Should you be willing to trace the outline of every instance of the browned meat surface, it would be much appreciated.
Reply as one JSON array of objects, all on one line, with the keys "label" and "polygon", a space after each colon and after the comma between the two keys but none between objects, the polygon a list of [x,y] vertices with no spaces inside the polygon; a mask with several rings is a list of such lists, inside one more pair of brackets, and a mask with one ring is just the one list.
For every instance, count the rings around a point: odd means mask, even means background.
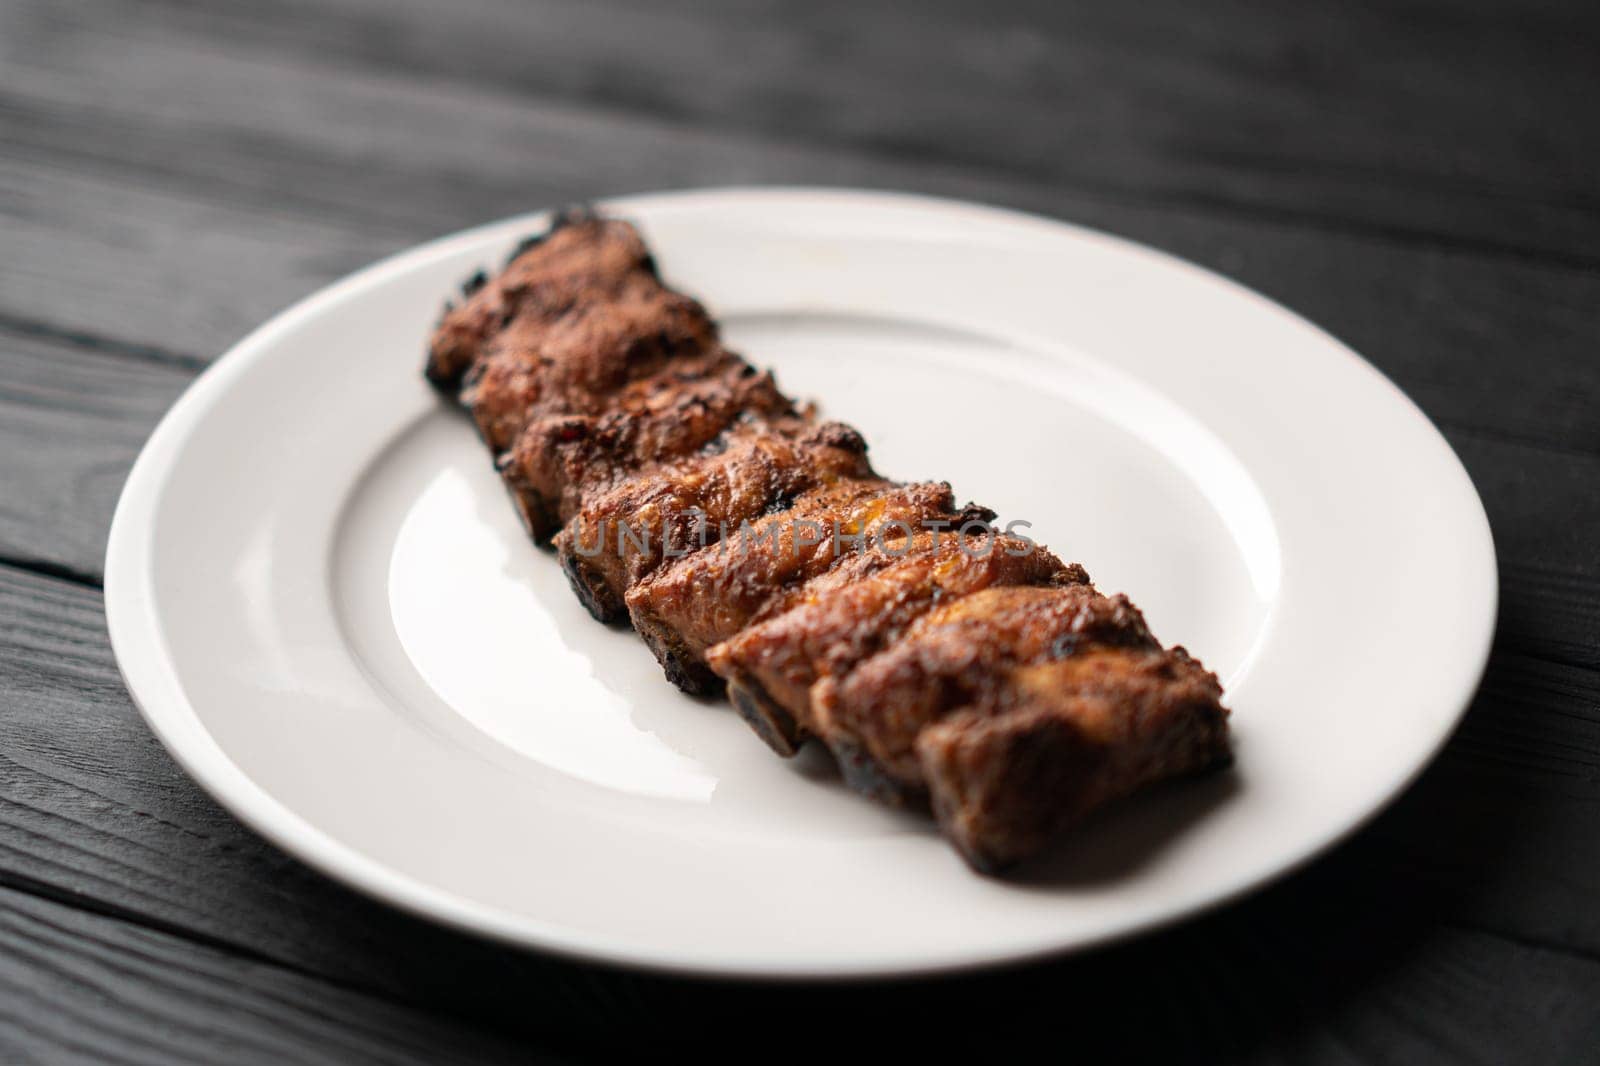
[{"label": "browned meat surface", "polygon": [[625,385],[596,413],[564,413],[538,417],[523,429],[512,450],[502,459],[502,473],[532,536],[543,542],[577,513],[583,500],[651,464],[691,453],[718,437],[740,418],[776,419],[797,414],[791,401],[779,391],[770,373],[758,372],[741,358],[719,349],[707,355],[674,361],[650,376]]},{"label": "browned meat surface", "polygon": [[1104,647],[1018,670],[984,702],[952,714],[922,731],[915,745],[941,828],[976,869],[992,873],[1033,854],[1090,811],[1151,783],[1227,765],[1232,760],[1218,680],[1179,648],[1172,649]]},{"label": "browned meat surface", "polygon": [[719,541],[725,531],[771,511],[786,509],[805,490],[842,479],[872,476],[864,443],[853,429],[838,423],[784,425],[753,423],[740,425],[692,458],[660,466],[628,480],[586,504],[555,540],[562,563],[585,605],[600,621],[619,621],[625,614],[624,593],[649,574],[665,559]]},{"label": "browned meat surface", "polygon": [[650,276],[637,274],[618,290],[553,317],[543,305],[526,306],[501,332],[483,344],[481,356],[466,376],[460,400],[470,408],[483,437],[495,453],[511,447],[523,426],[543,412],[602,410],[616,390],[631,380],[651,374],[673,359],[701,354],[716,346],[716,329],[698,303],[665,289]]},{"label": "browned meat surface", "polygon": [[1005,688],[1017,667],[1067,657],[1086,647],[1115,646],[1159,649],[1138,612],[1124,597],[1106,598],[1088,584],[990,587],[934,608],[910,625],[897,643],[843,675],[822,677],[811,690],[813,728],[841,758],[841,764],[856,786],[892,802],[921,801],[925,781],[914,747],[919,733],[951,711],[986,699],[998,688]]},{"label": "browned meat surface", "polygon": [[692,692],[713,692],[724,680],[736,709],[776,751],[789,756],[810,736],[833,751],[850,786],[887,802],[930,804],[943,829],[974,867],[990,872],[1027,856],[1094,808],[1151,782],[1215,766],[1228,760],[1226,716],[1216,679],[1181,649],[1163,650],[1127,599],[1098,594],[1081,568],[1020,537],[954,531],[995,517],[981,506],[960,507],[944,482],[894,483],[874,473],[855,429],[815,417],[720,341],[716,325],[698,302],[665,286],[639,234],[628,224],[579,211],[560,216],[549,233],[524,243],[498,277],[474,277],[437,327],[424,370],[430,381],[469,410],[533,538],[553,542],[579,600],[601,621],[632,620],[675,683]]},{"label": "browned meat surface", "polygon": [[460,306],[448,307],[431,340],[425,374],[442,390],[453,391],[480,356],[484,343],[502,331],[513,319],[553,321],[568,311],[639,279],[654,280],[655,270],[648,251],[631,224],[601,218],[576,210],[558,217],[548,234],[525,242],[500,274],[492,279],[476,278],[464,289],[465,300]]},{"label": "browned meat surface", "polygon": [[729,683],[729,696],[744,716],[783,723],[791,719],[804,733],[815,733],[811,702],[812,685],[824,677],[844,674],[894,642],[911,623],[938,604],[993,586],[1004,585],[1087,582],[1087,576],[1077,566],[1068,566],[1042,547],[1007,536],[964,538],[948,533],[938,536],[920,532],[899,558],[883,548],[874,552],[872,561],[884,563],[862,577],[845,568],[833,582],[820,581],[793,609],[746,630],[706,652],[711,668]]},{"label": "browned meat surface", "polygon": [[761,519],[711,548],[669,563],[628,591],[626,600],[634,626],[651,645],[672,680],[687,690],[704,693],[720,687],[720,680],[704,665],[704,650],[796,602],[807,592],[810,582],[870,542],[901,543],[931,519],[957,527],[967,521],[992,519],[994,514],[976,506],[958,511],[949,485],[939,482],[898,486],[873,478],[825,484],[801,494],[790,509]]}]

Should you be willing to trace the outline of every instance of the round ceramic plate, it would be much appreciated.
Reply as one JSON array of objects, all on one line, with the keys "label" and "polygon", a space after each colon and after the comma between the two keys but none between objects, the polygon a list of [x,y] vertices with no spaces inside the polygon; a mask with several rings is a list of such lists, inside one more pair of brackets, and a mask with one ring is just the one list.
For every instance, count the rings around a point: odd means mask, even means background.
[{"label": "round ceramic plate", "polygon": [[639,224],[671,283],[707,301],[736,349],[868,436],[877,468],[893,477],[946,479],[1089,570],[1103,590],[1129,592],[1164,642],[1185,644],[1224,680],[1239,758],[1233,772],[1158,789],[1097,818],[1010,881],[975,876],[923,818],[882,809],[846,791],[824,758],[776,759],[727,706],[677,694],[639,639],[590,621],[552,558],[527,542],[469,421],[424,385],[421,352],[443,301],[477,268],[495,268],[542,217],[517,218],[433,243],[370,268],[298,304],[240,343],[197,382],[160,425],[132,472],[113,525],[105,581],[110,631],[124,677],[150,725],[191,775],[241,819],[306,862],[381,899],[461,927],[539,948],[676,971],[783,976],[890,974],[973,966],[1086,946],[1175,919],[1264,883],[1340,839],[1406,786],[1451,732],[1479,680],[1494,624],[1497,573],[1485,515],[1468,477],[1442,438],[1395,387],[1337,341],[1266,299],[1184,262],[1091,230],[983,207],[886,194],[808,190],[726,190],[642,197],[604,205]]}]

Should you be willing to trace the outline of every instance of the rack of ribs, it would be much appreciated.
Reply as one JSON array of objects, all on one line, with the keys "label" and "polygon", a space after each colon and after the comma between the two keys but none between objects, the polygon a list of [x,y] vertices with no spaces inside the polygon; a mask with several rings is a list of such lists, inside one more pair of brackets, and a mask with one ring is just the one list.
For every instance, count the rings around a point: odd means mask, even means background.
[{"label": "rack of ribs", "polygon": [[994,873],[1039,851],[1094,809],[1155,782],[1223,766],[1231,760],[1226,716],[1217,679],[1180,647],[1163,648],[1128,599],[1097,592],[1084,570],[1025,538],[994,530],[995,512],[957,501],[948,483],[891,481],[872,470],[861,434],[784,395],[773,378],[722,345],[717,326],[700,303],[664,285],[649,250],[631,224],[580,209],[558,214],[547,232],[522,243],[498,276],[476,275],[445,313],[428,347],[426,378],[469,412],[532,539],[554,549],[581,603],[602,623],[630,623],[652,648],[670,681],[694,695],[727,694],[741,716],[781,756],[812,740],[832,752],[848,785],[885,803],[930,809],[948,838],[975,869]]}]

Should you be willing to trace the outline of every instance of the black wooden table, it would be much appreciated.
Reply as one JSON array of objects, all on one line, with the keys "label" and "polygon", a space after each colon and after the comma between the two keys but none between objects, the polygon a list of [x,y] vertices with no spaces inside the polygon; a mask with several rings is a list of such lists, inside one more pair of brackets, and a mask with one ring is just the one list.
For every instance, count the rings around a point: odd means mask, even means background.
[{"label": "black wooden table", "polygon": [[[908,1062],[942,1050],[992,1056],[1024,1037],[1086,1061],[1148,1056],[1175,1062],[1600,1062],[1600,10],[1592,3],[1408,0],[1386,5],[1125,3],[656,0],[258,0],[234,3],[0,0],[0,985],[0,1060],[125,1062],[577,1060],[677,1045],[703,1055],[840,1057],[877,1043]],[[801,988],[669,980],[520,953],[427,925],[341,889],[268,846],[223,813],[178,770],[138,719],[112,664],[99,590],[108,520],[128,466],[159,416],[207,362],[273,311],[371,259],[468,225],[577,198],[672,187],[753,182],[825,183],[923,191],[1015,206],[1104,228],[1184,255],[1271,295],[1348,341],[1406,389],[1445,432],[1484,496],[1499,550],[1503,605],[1491,665],[1470,715],[1434,767],[1379,821],[1306,871],[1214,915],[1123,946],[1017,970],[928,982]]]}]

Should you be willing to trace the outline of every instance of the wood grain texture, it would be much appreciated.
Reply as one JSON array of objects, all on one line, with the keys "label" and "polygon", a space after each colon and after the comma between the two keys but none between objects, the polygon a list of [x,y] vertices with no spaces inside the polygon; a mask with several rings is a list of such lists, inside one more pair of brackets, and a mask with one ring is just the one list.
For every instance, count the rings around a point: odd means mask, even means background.
[{"label": "wood grain texture", "polygon": [[0,454],[6,455],[5,492],[0,498],[0,558],[51,568],[97,582],[102,572],[107,533],[118,495],[140,447],[160,417],[192,379],[196,370],[152,358],[0,326]]},{"label": "wood grain texture", "polygon": [[[1600,84],[1600,15],[1583,3],[1405,0],[1379,7],[1059,3],[853,2],[590,0],[276,0],[236,3],[9,0],[0,10],[0,597],[0,1058],[7,1061],[491,1061],[688,1051],[701,1057],[997,1054],[1045,1041],[1090,1060],[1335,1063],[1581,1063],[1600,1042],[1600,406],[1600,146],[1589,115]],[[1500,555],[1503,611],[1483,691],[1440,759],[1394,807],[1332,855],[1262,894],[1177,929],[1080,958],[933,982],[787,987],[667,980],[509,950],[409,918],[338,887],[263,843],[198,792],[141,724],[114,669],[97,590],[109,515],[127,466],[163,409],[216,354],[280,307],[376,257],[463,226],[580,197],[739,181],[863,185],[980,199],[1094,225],[1171,250],[1254,286],[1335,333],[1393,377],[1443,429],[1484,497]]]},{"label": "wood grain texture", "polygon": [[[23,87],[1,118],[29,149],[7,174],[25,209],[0,213],[0,235],[20,254],[0,259],[0,311],[18,327],[79,339],[98,355],[129,354],[182,369],[198,366],[280,306],[370,259],[451,227],[570,198],[586,190],[586,173],[606,176],[586,191],[775,175],[918,188],[1015,204],[1095,224],[1179,252],[1263,290],[1344,338],[1397,381],[1445,427],[1565,450],[1600,453],[1600,377],[1594,373],[1593,341],[1600,332],[1600,275],[1570,267],[1206,214],[1171,208],[1131,207],[1005,180],[961,174],[931,175],[897,163],[679,131],[630,120],[551,113],[502,97],[304,66],[242,62],[229,56],[140,51],[104,30],[105,39],[75,36],[71,55],[0,67],[0,83]],[[63,539],[52,512],[32,509],[11,519],[19,559],[38,556],[87,574],[97,570],[107,499],[89,507],[90,520]],[[42,459],[18,491],[62,493]],[[466,194],[439,165],[471,158]],[[1556,558],[1527,560],[1559,581],[1574,574]],[[347,122],[326,116],[361,116],[361,152],[351,153]],[[8,357],[21,375],[39,374],[34,354]],[[81,296],[84,277],[99,279],[92,301]],[[1549,495],[1542,506],[1561,506],[1564,494]],[[417,128],[439,131],[422,146]],[[152,396],[171,398],[164,378]]]},{"label": "wood grain texture", "polygon": [[[143,5],[137,27],[107,7],[119,32],[189,42],[233,41],[264,60],[291,57],[450,85],[484,86],[528,100],[581,105],[691,126],[857,148],[936,165],[951,164],[1131,198],[1183,203],[1521,251],[1538,250],[1593,264],[1600,210],[1591,178],[1600,153],[1584,110],[1600,89],[1593,28],[1579,4],[1544,4],[1506,20],[1499,5],[1410,0],[1367,10],[1347,5],[1321,10],[1225,2],[1197,10],[1176,0],[1136,5],[942,2],[919,4],[914,19],[890,0],[823,0],[802,5],[714,0],[686,4],[628,0],[601,17],[586,0],[550,0],[522,5],[470,0],[443,5],[427,0],[279,0],[269,3]],[[77,6],[72,23],[104,20],[94,8]]]},{"label": "wood grain texture", "polygon": [[345,989],[325,981],[0,887],[0,1055],[6,1062],[199,1064],[232,1063],[556,1062],[558,1056],[535,1054],[507,1038],[487,1034],[461,1022]]},{"label": "wood grain texture", "polygon": [[[1600,392],[1591,357],[1600,322],[1600,275],[1588,269],[1394,240],[1375,233],[1334,233],[1268,216],[1243,218],[1193,205],[1139,205],[974,168],[923,166],[846,149],[814,147],[521,98],[501,89],[342,66],[319,54],[260,54],[247,42],[221,39],[201,53],[145,24],[114,30],[19,0],[15,22],[54,27],[0,70],[0,122],[9,141],[26,149],[4,180],[19,189],[23,210],[0,214],[0,237],[23,253],[0,263],[0,312],[208,359],[289,301],[380,255],[459,227],[576,198],[659,187],[751,181],[811,181],[921,190],[1022,207],[1112,230],[1178,253],[1257,287],[1341,337],[1402,383],[1434,419],[1570,448],[1600,451]],[[78,297],[86,273],[106,280],[93,302]]]}]

